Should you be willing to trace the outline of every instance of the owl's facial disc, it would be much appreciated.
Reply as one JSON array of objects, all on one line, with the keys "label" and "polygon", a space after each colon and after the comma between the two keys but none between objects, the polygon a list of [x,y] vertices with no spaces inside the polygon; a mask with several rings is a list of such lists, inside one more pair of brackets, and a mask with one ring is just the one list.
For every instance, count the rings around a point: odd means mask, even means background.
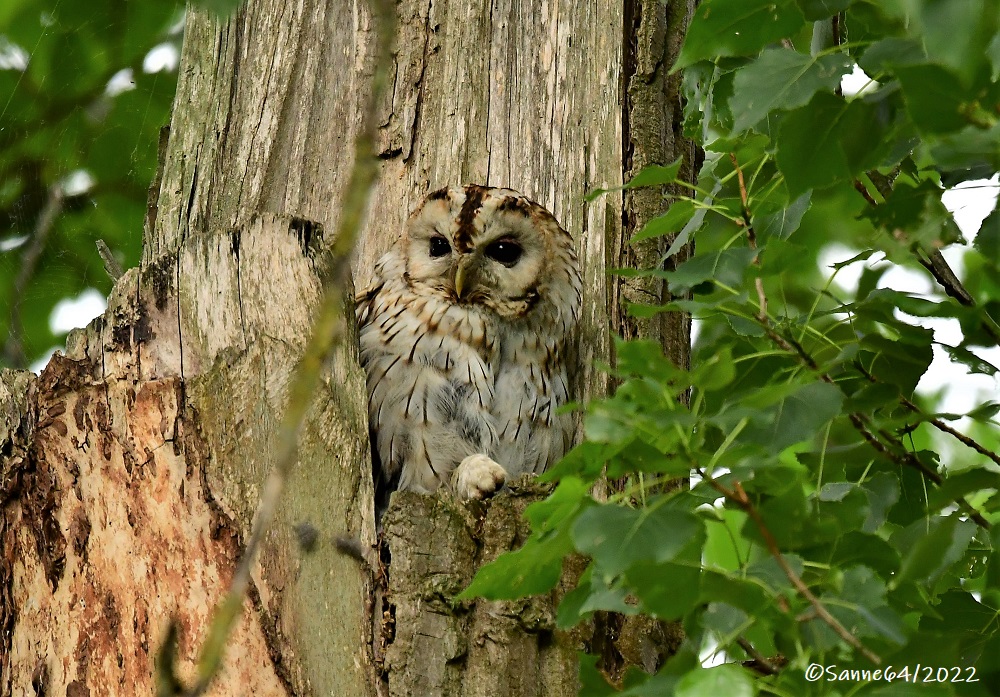
[{"label": "owl's facial disc", "polygon": [[561,232],[553,217],[538,206],[510,190],[469,185],[463,188],[444,189],[430,194],[408,222],[405,253],[407,282],[450,302],[486,310],[512,321],[525,317],[546,292],[550,280],[548,268],[555,232]]}]

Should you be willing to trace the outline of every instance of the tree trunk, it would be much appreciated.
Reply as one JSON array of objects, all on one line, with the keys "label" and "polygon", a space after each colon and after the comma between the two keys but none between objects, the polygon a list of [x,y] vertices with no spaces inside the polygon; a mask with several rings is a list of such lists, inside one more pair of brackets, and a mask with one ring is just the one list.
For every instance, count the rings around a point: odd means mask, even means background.
[{"label": "tree trunk", "polygon": [[[152,184],[141,267],[127,272],[115,286],[105,315],[69,339],[65,356],[56,355],[39,378],[7,371],[0,378],[0,694],[151,694],[154,660],[170,618],[178,621],[180,673],[189,680],[212,612],[239,558],[268,469],[286,386],[307,339],[339,196],[350,174],[352,145],[371,70],[371,21],[364,3],[259,1],[223,23],[189,12],[177,96],[159,181]],[[511,186],[547,206],[577,239],[586,287],[576,383],[582,400],[604,393],[608,384],[595,365],[610,358],[610,326],[623,327],[617,281],[609,286],[606,270],[626,258],[628,231],[663,202],[625,203],[616,193],[585,205],[585,191],[619,184],[633,166],[674,160],[685,146],[674,138],[679,100],[656,53],[675,46],[689,10],[658,2],[596,3],[524,0],[401,2],[394,87],[381,115],[378,149],[383,168],[354,266],[360,281],[396,236],[413,205],[431,188],[467,182]],[[228,645],[224,670],[211,695],[576,694],[576,650],[595,647],[593,626],[563,635],[552,630],[553,597],[515,603],[475,603],[454,609],[447,601],[479,564],[518,543],[527,532],[519,512],[542,493],[526,481],[483,508],[468,508],[443,497],[397,496],[385,524],[393,565],[385,604],[365,563],[337,551],[336,538],[357,539],[365,551],[375,544],[364,386],[351,338],[330,364],[301,437],[298,463],[260,557],[241,622]],[[677,317],[655,331],[679,363],[687,362],[685,322]],[[655,108],[638,112],[637,79],[645,85]],[[296,530],[320,532],[312,552],[297,542]]]}]

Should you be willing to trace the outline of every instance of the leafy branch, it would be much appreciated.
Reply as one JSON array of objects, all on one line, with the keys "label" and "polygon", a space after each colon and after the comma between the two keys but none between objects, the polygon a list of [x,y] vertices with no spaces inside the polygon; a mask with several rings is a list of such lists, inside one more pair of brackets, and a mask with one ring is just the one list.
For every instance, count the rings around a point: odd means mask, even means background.
[{"label": "leafy branch", "polygon": [[882,661],[880,657],[865,646],[854,636],[834,617],[830,613],[789,564],[782,553],[776,540],[757,509],[750,500],[739,481],[735,481],[731,490],[714,478],[708,476],[705,481],[728,500],[739,506],[752,520],[760,533],[769,552],[790,582],[796,589],[810,604],[818,617],[826,624],[842,639],[857,650],[874,664],[879,665]]},{"label": "leafy branch", "polygon": [[[927,250],[919,245],[914,245],[913,252],[917,260],[944,290],[948,296],[953,298],[965,307],[975,307],[977,303],[939,250]],[[890,197],[895,176],[887,176],[873,170],[866,173],[884,200]],[[1000,326],[984,311],[981,321],[982,328],[995,344],[1000,345]],[[871,206],[877,208],[879,204],[861,180],[855,178],[853,182],[854,187]]]},{"label": "leafy branch", "polygon": [[[742,224],[746,230],[749,248],[754,251],[753,263],[759,268],[761,264],[758,252],[757,237],[752,222],[752,216],[748,202],[748,193],[743,173],[735,153],[730,153],[729,157],[737,174],[741,204]],[[763,323],[768,323],[768,305],[762,278],[758,275],[755,279],[755,287],[758,295],[759,309],[758,319]]]},{"label": "leafy branch", "polygon": [[[909,451],[901,441],[883,429],[878,429],[878,437],[872,430],[867,416],[859,412],[849,412],[847,416],[851,424],[871,447],[897,464],[910,467],[918,471],[939,487],[944,481],[940,474],[928,467]],[[797,357],[824,382],[835,386],[835,380],[827,373],[821,371],[819,365],[798,341],[783,336],[768,325],[762,323],[767,336],[778,346]],[[988,530],[992,525],[960,495],[954,501],[981,527]],[[918,409],[913,405],[914,409],[919,413]]]}]

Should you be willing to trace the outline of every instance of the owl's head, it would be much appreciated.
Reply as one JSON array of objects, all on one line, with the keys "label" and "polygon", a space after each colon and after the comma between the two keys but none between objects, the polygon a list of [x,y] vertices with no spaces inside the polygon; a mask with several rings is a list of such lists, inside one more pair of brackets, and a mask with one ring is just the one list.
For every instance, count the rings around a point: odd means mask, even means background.
[{"label": "owl's head", "polygon": [[544,311],[550,313],[553,305],[559,310],[553,320],[570,324],[579,313],[581,280],[571,237],[545,208],[510,189],[468,185],[437,190],[429,194],[411,216],[402,240],[408,283],[457,303],[483,307],[508,320],[515,320]]}]

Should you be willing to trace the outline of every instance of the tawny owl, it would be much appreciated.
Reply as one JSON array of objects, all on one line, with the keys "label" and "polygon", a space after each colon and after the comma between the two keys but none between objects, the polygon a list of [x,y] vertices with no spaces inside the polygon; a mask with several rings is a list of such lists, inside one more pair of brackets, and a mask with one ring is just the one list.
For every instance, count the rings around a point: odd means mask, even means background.
[{"label": "tawny owl", "polygon": [[542,471],[569,449],[573,429],[571,416],[555,412],[569,400],[565,355],[581,309],[581,279],[571,237],[547,210],[512,190],[470,185],[431,192],[411,215],[399,240],[377,263],[372,285],[356,297],[361,361],[367,373],[369,419],[373,445],[373,464],[380,509],[394,488],[428,493],[449,483],[462,498],[482,498],[502,486],[507,476]]}]

